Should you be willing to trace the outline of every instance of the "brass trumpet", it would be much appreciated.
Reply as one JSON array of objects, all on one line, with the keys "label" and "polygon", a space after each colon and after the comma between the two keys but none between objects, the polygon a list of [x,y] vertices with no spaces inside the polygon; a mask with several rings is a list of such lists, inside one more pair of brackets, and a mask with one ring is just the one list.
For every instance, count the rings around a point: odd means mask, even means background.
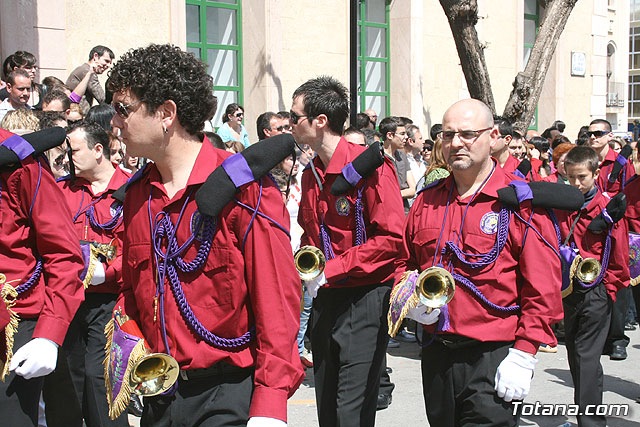
[{"label": "brass trumpet", "polygon": [[584,283],[592,283],[597,279],[601,272],[601,264],[597,259],[593,258],[583,258],[579,263],[577,268],[576,275],[577,279]]},{"label": "brass trumpet", "polygon": [[148,397],[160,394],[170,389],[177,380],[180,371],[178,363],[174,358],[167,354],[163,353],[152,353],[143,357],[135,363],[131,372],[130,381],[130,385],[133,392],[139,395]]},{"label": "brass trumpet", "polygon": [[455,281],[452,275],[446,269],[439,267],[430,267],[420,273],[417,279],[415,288],[421,303],[428,307],[430,311],[436,308],[439,308],[450,302],[454,295],[455,291]]},{"label": "brass trumpet", "polygon": [[326,263],[325,256],[321,250],[313,246],[308,245],[300,248],[294,253],[294,263],[301,279],[306,281],[311,280],[319,276],[324,270]]}]

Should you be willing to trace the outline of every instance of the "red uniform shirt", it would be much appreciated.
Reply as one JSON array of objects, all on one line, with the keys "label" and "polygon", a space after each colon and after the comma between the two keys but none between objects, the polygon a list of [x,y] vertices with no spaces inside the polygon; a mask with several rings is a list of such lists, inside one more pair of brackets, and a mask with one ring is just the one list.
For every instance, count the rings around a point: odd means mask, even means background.
[{"label": "red uniform shirt", "polygon": [[[622,220],[613,225],[609,263],[603,282],[612,301],[616,301],[616,293],[619,289],[629,286],[630,277],[629,268],[629,251],[628,228],[626,221]],[[594,258],[601,262],[606,238],[607,232],[597,234],[586,229],[592,220],[605,208],[610,199],[598,191],[593,199],[580,212],[580,218],[575,225],[570,242],[574,241],[583,258]],[[563,243],[566,238],[573,223],[578,213],[556,210],[556,214],[560,227]]]},{"label": "red uniform shirt", "polygon": [[[330,193],[331,186],[343,168],[366,149],[341,138],[331,159],[329,165],[325,167],[319,157],[315,158],[308,168],[304,171],[302,179],[302,197],[298,219],[299,224],[304,230],[300,246],[309,245],[324,249],[319,236],[322,219],[327,228],[335,258],[328,260],[324,271],[329,287],[362,286],[383,282],[392,277],[394,270],[393,264],[401,246],[401,235],[404,218],[404,210],[397,177],[392,164],[385,156],[384,164],[358,185],[360,189],[364,185],[362,198],[363,212],[367,241],[357,247],[354,243],[356,227],[355,211],[358,189],[354,189],[342,196],[335,196]],[[310,167],[315,167],[323,186],[323,191],[320,190]]]},{"label": "red uniform shirt", "polygon": [[622,183],[635,175],[635,170],[632,161],[627,161],[620,173],[617,180],[611,184],[608,180],[618,155],[613,149],[609,148],[604,160],[600,163],[600,173],[597,180],[597,184],[601,191],[612,197],[616,195],[622,188]]},{"label": "red uniform shirt", "polygon": [[[207,330],[220,337],[233,338],[241,336],[255,326],[256,338],[247,346],[229,350],[209,345],[198,336],[182,317],[167,278],[164,297],[167,338],[171,352],[183,369],[205,368],[222,361],[240,367],[255,367],[255,384],[249,416],[262,416],[286,420],[287,400],[298,387],[304,376],[297,349],[296,338],[299,327],[299,311],[301,292],[300,280],[293,263],[289,238],[286,233],[261,216],[256,215],[242,251],[243,240],[254,212],[231,201],[218,217],[211,250],[202,269],[191,273],[178,273],[186,299],[195,315]],[[115,309],[122,307],[131,318],[137,319],[149,347],[153,352],[166,352],[163,342],[159,315],[154,322],[154,297],[156,293],[156,273],[149,215],[155,220],[157,214],[163,211],[169,213],[171,221],[175,225],[182,209],[183,214],[176,233],[178,245],[183,245],[191,235],[196,212],[195,193],[213,170],[230,154],[213,148],[206,137],[185,188],[171,198],[167,196],[157,169],[152,163],[142,178],[128,187],[124,208],[123,288]],[[263,187],[259,210],[288,229],[289,218],[278,187],[269,177],[262,179]],[[243,186],[236,198],[255,209],[259,195],[259,184],[254,182]],[[195,239],[181,255],[186,263],[194,260],[200,243],[196,230]],[[166,240],[162,250],[166,252]]]},{"label": "red uniform shirt", "polygon": [[83,268],[83,262],[78,241],[70,219],[71,215],[60,190],[57,186],[47,165],[40,167],[39,162],[28,156],[14,172],[1,172],[0,214],[2,218],[0,222],[0,272],[6,276],[6,281],[16,287],[26,282],[35,270],[36,254],[43,259],[43,272],[38,283],[28,291],[18,297],[16,304],[12,309],[22,318],[38,318],[33,337],[47,338],[61,345],[64,340],[68,327],[84,297],[83,287],[79,275]]},{"label": "red uniform shirt", "polygon": [[89,286],[85,292],[118,294],[122,281],[122,238],[124,231],[124,226],[122,222],[115,228],[105,230],[92,227],[87,216],[87,208],[92,205],[94,209],[94,215],[99,224],[111,220],[115,206],[121,203],[109,196],[124,184],[131,175],[120,168],[115,168],[115,171],[105,191],[94,195],[90,183],[84,179],[78,177],[73,184],[67,179],[57,182],[63,192],[68,206],[72,214],[72,218],[78,239],[86,241],[93,241],[117,246],[117,256],[109,265],[105,264],[105,282],[96,286]]},{"label": "red uniform shirt", "polygon": [[[515,341],[515,348],[535,354],[540,343],[553,342],[555,338],[549,325],[562,319],[561,288],[561,261],[545,242],[512,213],[506,244],[494,262],[486,267],[473,269],[462,264],[457,258],[447,255],[441,262],[445,268],[452,259],[453,271],[471,280],[490,302],[505,307],[521,305],[521,312],[507,315],[481,305],[466,288],[457,282],[454,296],[448,306],[450,317],[450,329],[446,332],[483,341]],[[416,269],[422,271],[428,268],[438,264],[440,252],[446,241],[454,241],[465,253],[486,254],[492,249],[496,241],[498,226],[498,214],[502,207],[496,191],[521,178],[506,173],[497,166],[489,179],[470,205],[471,197],[460,199],[452,176],[421,192],[408,215],[405,227],[403,251],[399,259],[396,282],[405,271]],[[530,202],[524,202],[516,212],[531,223],[551,245],[557,249],[557,238],[551,221],[542,209],[531,210]]]},{"label": "red uniform shirt", "polygon": [[520,163],[520,161],[518,160],[510,154],[509,155],[503,167],[501,168],[505,171],[512,174],[516,171]]},{"label": "red uniform shirt", "polygon": [[629,231],[640,233],[640,178],[636,175],[631,179],[629,180],[623,191],[627,199],[627,208],[625,213],[625,217],[628,223]]}]

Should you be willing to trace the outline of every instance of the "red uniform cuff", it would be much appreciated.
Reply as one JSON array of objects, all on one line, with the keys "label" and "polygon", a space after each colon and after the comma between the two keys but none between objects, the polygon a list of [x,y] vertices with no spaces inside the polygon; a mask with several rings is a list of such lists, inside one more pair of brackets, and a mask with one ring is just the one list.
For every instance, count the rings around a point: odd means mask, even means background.
[{"label": "red uniform cuff", "polygon": [[328,261],[325,268],[324,273],[325,273],[325,277],[328,283],[334,283],[343,279],[347,277],[345,270],[340,258],[335,258]]},{"label": "red uniform cuff", "polygon": [[533,343],[529,341],[521,339],[517,339],[514,345],[514,348],[523,351],[532,355],[536,355],[539,345],[539,343]]},{"label": "red uniform cuff", "polygon": [[46,338],[54,342],[59,345],[63,344],[69,326],[69,322],[61,318],[49,317],[44,315],[40,315],[37,322],[32,338]]},{"label": "red uniform cuff", "polygon": [[262,386],[256,386],[254,390],[249,414],[249,418],[254,417],[264,417],[275,418],[287,422],[287,391],[275,389]]}]

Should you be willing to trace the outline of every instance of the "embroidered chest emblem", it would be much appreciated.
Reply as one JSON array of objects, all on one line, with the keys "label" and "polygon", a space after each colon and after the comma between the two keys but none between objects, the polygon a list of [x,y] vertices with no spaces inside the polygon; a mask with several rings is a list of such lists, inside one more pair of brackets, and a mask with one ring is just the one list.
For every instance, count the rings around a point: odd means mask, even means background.
[{"label": "embroidered chest emblem", "polygon": [[480,227],[482,231],[486,234],[495,234],[497,231],[499,219],[499,214],[495,212],[489,212],[484,214],[480,222]]},{"label": "embroidered chest emblem", "polygon": [[348,216],[350,212],[351,208],[350,203],[346,197],[344,196],[340,196],[342,197],[338,197],[335,203],[336,210],[339,216]]},{"label": "embroidered chest emblem", "polygon": [[123,212],[122,211],[120,202],[116,201],[110,205],[110,215],[113,219],[114,218],[122,216]]},{"label": "embroidered chest emblem", "polygon": [[191,232],[195,239],[201,242],[205,242],[205,229],[204,218],[197,209],[192,215],[190,224],[190,228]]}]

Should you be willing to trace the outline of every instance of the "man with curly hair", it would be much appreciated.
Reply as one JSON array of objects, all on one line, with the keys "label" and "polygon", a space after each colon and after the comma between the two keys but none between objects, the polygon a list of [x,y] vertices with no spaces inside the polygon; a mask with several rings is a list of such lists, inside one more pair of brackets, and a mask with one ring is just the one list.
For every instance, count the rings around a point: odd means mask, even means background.
[{"label": "man with curly hair", "polygon": [[[203,425],[208,423],[222,425],[274,426],[286,426],[287,400],[298,387],[304,376],[296,345],[300,296],[300,282],[291,257],[280,257],[284,253],[291,253],[288,235],[272,223],[285,224],[289,219],[279,190],[270,178],[253,181],[241,187],[235,202],[228,203],[217,217],[209,217],[197,209],[195,194],[212,171],[231,154],[215,148],[201,134],[205,122],[213,117],[218,103],[212,93],[213,82],[204,65],[192,55],[170,45],[152,45],[126,52],[110,72],[107,86],[113,93],[114,116],[111,125],[118,129],[130,155],[150,158],[154,163],[139,171],[130,181],[124,204],[123,287],[115,309],[137,321],[150,351],[171,354],[180,365],[180,374],[173,394],[145,398],[141,425]],[[253,214],[258,202],[265,217]]]}]

